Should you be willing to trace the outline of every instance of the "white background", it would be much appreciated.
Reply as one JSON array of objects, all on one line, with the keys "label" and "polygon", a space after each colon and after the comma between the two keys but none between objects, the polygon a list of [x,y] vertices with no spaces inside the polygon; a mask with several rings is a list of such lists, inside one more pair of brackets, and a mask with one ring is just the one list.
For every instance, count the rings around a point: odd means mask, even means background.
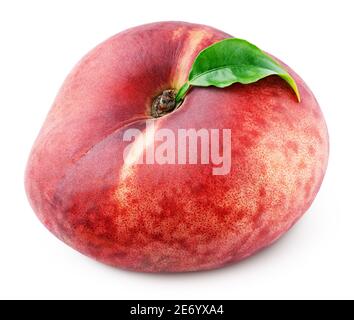
[{"label": "white background", "polygon": [[[0,1],[0,136],[1,142],[0,173],[0,298],[39,298],[156,299],[161,298],[190,299],[289,299],[354,298],[354,190],[353,186],[354,142],[354,48],[353,44],[354,12],[353,1],[243,1],[232,0],[194,1],[189,0],[167,1],[82,1],[23,1]],[[24,192],[23,181],[25,165],[30,149],[60,85],[74,64],[90,49],[115,33],[133,26],[161,20],[181,20],[211,25],[238,37],[247,39],[286,62],[302,76],[315,93],[327,120],[331,142],[331,153],[328,171],[322,188],[311,209],[291,231],[272,247],[243,262],[217,271],[187,274],[163,275],[141,274],[118,270],[97,263],[81,255],[60,242],[41,225],[29,205]]]}]

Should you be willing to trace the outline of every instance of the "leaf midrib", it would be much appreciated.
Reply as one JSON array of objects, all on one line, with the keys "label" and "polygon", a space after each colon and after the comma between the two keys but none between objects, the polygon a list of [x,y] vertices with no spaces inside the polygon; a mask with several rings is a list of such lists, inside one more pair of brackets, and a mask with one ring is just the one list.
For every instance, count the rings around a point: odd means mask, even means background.
[{"label": "leaf midrib", "polygon": [[[191,78],[193,79],[189,79],[189,83],[190,82],[199,78],[206,74],[226,68],[230,68],[236,65],[226,65],[224,66],[223,66],[211,69],[202,73],[197,75],[198,76]],[[281,75],[279,76],[284,76],[284,73],[278,73],[275,71],[271,69],[267,68],[258,68],[265,70],[270,71],[274,74]],[[247,66],[254,66],[250,64],[248,65],[244,65]]]}]

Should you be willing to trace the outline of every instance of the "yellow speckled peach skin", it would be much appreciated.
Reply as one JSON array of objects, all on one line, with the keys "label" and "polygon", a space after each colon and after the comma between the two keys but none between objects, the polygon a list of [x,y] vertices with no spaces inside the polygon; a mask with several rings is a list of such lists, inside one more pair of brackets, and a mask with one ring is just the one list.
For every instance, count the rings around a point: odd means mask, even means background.
[{"label": "yellow speckled peach skin", "polygon": [[322,113],[312,93],[299,76],[285,66],[297,82],[302,99],[300,104],[289,86],[280,78],[272,76],[250,85],[233,85],[225,89],[209,88],[195,88],[189,92],[182,106],[174,112],[155,120],[155,128],[168,128],[177,134],[178,129],[232,129],[232,165],[230,174],[223,176],[212,176],[212,165],[179,165],[137,164],[133,161],[146,152],[144,145],[138,138],[130,154],[131,161],[124,163],[123,152],[129,142],[123,142],[123,133],[130,128],[137,128],[144,132],[152,100],[161,90],[180,86],[187,78],[189,69],[199,51],[213,43],[230,36],[211,27],[177,22],[163,22],[130,29],[108,40],[89,53],[75,68],[65,82],[57,97],[31,153],[26,174],[26,189],[32,205],[41,221],[58,237],[77,250],[107,264],[132,270],[152,272],[173,272],[212,269],[240,260],[271,244],[289,229],[307,210],[317,194],[326,170],[328,155],[328,134]]}]

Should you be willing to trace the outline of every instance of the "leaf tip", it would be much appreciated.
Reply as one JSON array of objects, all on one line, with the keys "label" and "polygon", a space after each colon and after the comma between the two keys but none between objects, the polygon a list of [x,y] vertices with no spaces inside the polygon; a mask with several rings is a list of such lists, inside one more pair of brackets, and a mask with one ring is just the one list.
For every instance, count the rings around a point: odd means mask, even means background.
[{"label": "leaf tip", "polygon": [[296,82],[292,76],[288,73],[287,72],[283,75],[280,75],[289,85],[295,94],[297,99],[297,102],[300,103],[301,101],[301,96]]},{"label": "leaf tip", "polygon": [[293,85],[291,85],[292,88],[295,93],[297,100],[298,103],[302,102],[301,101],[301,96],[297,85],[294,79],[292,77],[293,83]]}]

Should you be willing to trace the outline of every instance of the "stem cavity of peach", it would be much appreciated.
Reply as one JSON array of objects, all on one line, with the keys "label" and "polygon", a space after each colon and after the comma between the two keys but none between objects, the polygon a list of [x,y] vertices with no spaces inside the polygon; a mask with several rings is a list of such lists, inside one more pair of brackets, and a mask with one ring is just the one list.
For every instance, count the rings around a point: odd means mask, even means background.
[{"label": "stem cavity of peach", "polygon": [[154,99],[152,105],[151,109],[151,113],[152,117],[157,118],[161,117],[175,110],[177,105],[176,102],[176,94],[175,90],[171,89],[167,89],[169,90],[164,90],[161,94]]}]

